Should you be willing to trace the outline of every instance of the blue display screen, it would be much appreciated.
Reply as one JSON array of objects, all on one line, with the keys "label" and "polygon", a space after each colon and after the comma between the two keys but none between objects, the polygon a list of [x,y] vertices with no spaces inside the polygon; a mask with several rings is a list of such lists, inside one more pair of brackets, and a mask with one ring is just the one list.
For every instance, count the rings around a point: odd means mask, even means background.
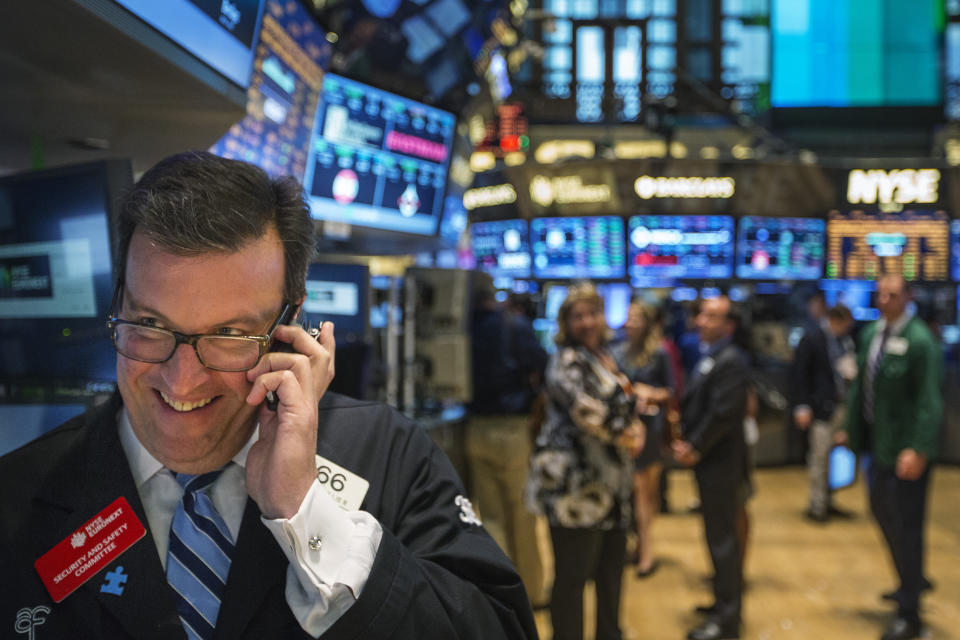
[{"label": "blue display screen", "polygon": [[939,2],[909,2],[902,0],[774,0],[772,6],[773,65],[771,101],[773,107],[846,107],[935,106],[941,102],[940,41],[943,31],[943,5]]},{"label": "blue display screen", "polygon": [[531,260],[528,224],[526,220],[514,219],[471,224],[472,247],[477,268],[489,273],[495,278],[503,277],[526,278],[531,277]]},{"label": "blue display screen", "polygon": [[950,224],[950,268],[951,278],[956,281],[960,281],[960,220],[953,220]]},{"label": "blue display screen", "polygon": [[538,278],[623,278],[625,274],[626,251],[624,245],[624,230],[622,218],[610,216],[590,217],[536,218],[531,221],[531,244],[533,255],[534,276]]},{"label": "blue display screen", "polygon": [[105,325],[113,292],[110,230],[112,209],[120,193],[133,187],[129,164],[116,161],[21,174],[0,178],[0,355],[0,377],[8,380],[55,381],[114,381],[116,356]]},{"label": "blue display screen", "polygon": [[736,277],[747,279],[770,279],[815,280],[822,276],[825,248],[825,220],[809,218],[787,218],[746,216],[738,221]]},{"label": "blue display screen", "polygon": [[311,213],[314,218],[348,223],[354,225],[425,235],[436,233],[444,205],[444,196],[455,125],[454,115],[333,74],[324,76],[321,101],[316,113],[304,183],[310,197]]},{"label": "blue display screen", "polygon": [[693,216],[676,216],[647,215],[630,217],[628,224],[629,275],[635,283],[660,281],[678,278],[728,278],[732,276],[734,248],[734,223],[732,217],[715,215]]},{"label": "blue display screen", "polygon": [[239,86],[246,88],[249,83],[254,55],[254,48],[259,29],[264,0],[165,0],[161,3],[154,0],[114,0]]},{"label": "blue display screen", "polygon": [[853,280],[825,280],[820,280],[819,287],[823,292],[828,306],[833,306],[840,302],[849,308],[855,320],[860,321],[870,321],[878,319],[880,315],[879,310],[872,306],[873,293],[876,289],[875,281]]},{"label": "blue display screen", "polygon": [[314,263],[309,266],[306,283],[307,296],[302,306],[307,326],[316,327],[320,321],[334,321],[336,339],[348,342],[362,340],[367,327],[369,312],[369,269],[366,265],[322,263]]}]

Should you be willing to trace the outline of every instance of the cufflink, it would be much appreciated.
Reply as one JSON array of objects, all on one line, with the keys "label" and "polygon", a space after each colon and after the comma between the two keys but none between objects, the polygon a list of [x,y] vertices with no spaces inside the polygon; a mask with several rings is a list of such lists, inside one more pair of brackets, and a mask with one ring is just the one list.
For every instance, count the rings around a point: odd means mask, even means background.
[{"label": "cufflink", "polygon": [[322,540],[320,536],[314,536],[309,539],[308,544],[309,548],[314,551],[318,551],[322,546]]}]

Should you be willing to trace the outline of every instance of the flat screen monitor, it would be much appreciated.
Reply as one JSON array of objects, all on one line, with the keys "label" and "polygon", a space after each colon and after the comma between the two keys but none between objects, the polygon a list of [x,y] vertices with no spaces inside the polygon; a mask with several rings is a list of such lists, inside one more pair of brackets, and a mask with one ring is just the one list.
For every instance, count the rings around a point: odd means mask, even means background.
[{"label": "flat screen monitor", "polygon": [[531,221],[531,241],[534,276],[538,278],[624,278],[626,255],[624,244],[623,218],[611,216],[588,217],[536,218]]},{"label": "flat screen monitor", "polygon": [[472,246],[477,268],[488,273],[496,279],[502,277],[525,278],[531,277],[531,260],[528,221],[521,219],[505,220],[474,223],[471,227]]},{"label": "flat screen monitor", "polygon": [[246,88],[249,82],[264,4],[264,0],[144,0],[114,0],[119,4],[239,86]]},{"label": "flat screen monitor", "polygon": [[815,280],[822,277],[825,240],[825,220],[812,218],[790,218],[746,216],[738,220],[736,274],[738,278],[749,279]]},{"label": "flat screen monitor", "polygon": [[691,216],[640,215],[629,218],[628,231],[629,274],[635,283],[663,281],[680,278],[710,279],[731,277],[733,270],[734,240],[734,223],[732,217],[715,215]]},{"label": "flat screen monitor", "polygon": [[938,106],[942,101],[940,44],[944,28],[943,4],[938,2],[912,2],[901,0],[772,0],[772,83],[770,100],[773,107],[875,107]]},{"label": "flat screen monitor", "polygon": [[339,341],[351,342],[362,341],[367,328],[369,316],[369,268],[364,265],[324,263],[312,263],[308,270],[306,284],[307,296],[303,306],[304,319],[310,327],[315,327],[322,321],[333,321],[335,328],[335,338]]},{"label": "flat screen monitor", "polygon": [[899,274],[909,281],[944,281],[948,280],[949,256],[949,222],[943,211],[915,211],[907,210],[896,213],[880,213],[871,211],[831,212],[827,225],[826,278],[846,280],[857,279],[873,280],[885,274]]},{"label": "flat screen monitor", "polygon": [[264,15],[247,98],[247,113],[210,150],[215,154],[256,164],[272,175],[291,175],[299,181],[303,181],[314,117],[318,103],[324,68],[333,49],[325,38],[325,30],[320,29],[314,18],[301,3],[270,0]]},{"label": "flat screen monitor", "polygon": [[[626,322],[632,295],[632,288],[626,283],[605,283],[596,285],[597,291],[603,300],[605,317],[608,326],[613,329],[618,329]],[[547,288],[544,311],[544,319],[552,323],[556,323],[560,307],[567,297],[569,288],[563,285],[553,285]]]},{"label": "flat screen monitor", "polygon": [[952,220],[950,223],[950,271],[951,279],[955,281],[960,281],[960,220]]},{"label": "flat screen monitor", "polygon": [[839,303],[849,308],[855,320],[860,321],[871,321],[880,318],[880,311],[873,306],[873,298],[876,287],[876,281],[854,280],[825,280],[820,280],[819,287],[823,291],[827,305],[831,307]]},{"label": "flat screen monitor", "polygon": [[93,381],[114,381],[116,357],[106,325],[113,292],[111,234],[115,210],[121,195],[132,187],[132,174],[129,162],[117,160],[18,174],[0,178],[0,379],[13,382],[33,381],[43,383]]},{"label": "flat screen monitor", "polygon": [[315,117],[304,181],[309,196],[312,216],[317,219],[347,223],[359,226],[422,235],[435,235],[444,207],[444,196],[454,134],[455,118],[452,114],[334,74],[325,74],[320,102]]}]

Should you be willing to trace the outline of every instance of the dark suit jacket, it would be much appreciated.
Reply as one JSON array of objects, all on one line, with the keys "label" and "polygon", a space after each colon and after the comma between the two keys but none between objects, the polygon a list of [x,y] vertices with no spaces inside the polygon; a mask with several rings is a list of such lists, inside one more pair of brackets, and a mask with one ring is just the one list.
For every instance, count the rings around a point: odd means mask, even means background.
[{"label": "dark suit jacket", "polygon": [[[708,462],[713,454],[721,456],[726,446],[735,446],[741,449],[745,448],[743,426],[746,408],[746,395],[749,371],[745,355],[735,344],[728,344],[711,355],[705,356],[694,368],[685,390],[682,405],[683,436],[701,455],[701,462]],[[713,361],[709,368],[704,364],[709,360]]]},{"label": "dark suit jacket", "polygon": [[793,406],[806,405],[810,407],[816,420],[828,421],[832,417],[837,403],[837,389],[827,341],[828,338],[823,328],[813,323],[808,323],[805,332],[796,349],[791,374],[791,397]]},{"label": "dark suit jacket", "polygon": [[[366,585],[355,605],[321,637],[334,639],[415,638],[535,638],[537,632],[523,586],[506,557],[482,528],[463,521],[461,508],[454,500],[465,492],[446,458],[420,428],[384,405],[358,402],[327,392],[320,404],[318,453],[371,481],[361,508],[370,513],[383,525],[383,538]],[[150,532],[61,603],[53,603],[33,567],[34,561],[119,496],[125,496],[143,524],[148,526],[117,432],[116,416],[121,404],[118,394],[110,403],[78,417],[0,460],[0,621],[6,638],[20,610],[42,606],[51,608],[45,622],[36,628],[36,638],[180,639],[185,637]],[[288,561],[269,531],[261,524],[257,504],[248,499],[218,620],[217,639],[307,638],[286,604],[284,591]],[[106,573],[120,564],[129,578],[121,596],[99,592]]]}]

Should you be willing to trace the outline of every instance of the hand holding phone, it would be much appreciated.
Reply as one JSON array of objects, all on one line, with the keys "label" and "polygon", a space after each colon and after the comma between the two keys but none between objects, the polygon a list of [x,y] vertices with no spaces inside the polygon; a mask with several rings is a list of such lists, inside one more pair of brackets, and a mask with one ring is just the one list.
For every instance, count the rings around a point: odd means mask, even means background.
[{"label": "hand holding phone", "polygon": [[[296,351],[290,343],[275,340],[274,344],[270,351],[279,352],[284,352],[293,353]],[[275,412],[277,409],[279,401],[275,392],[271,390],[267,392],[265,402],[268,409]],[[318,327],[306,329],[307,333],[315,340],[319,342],[321,331],[324,323],[321,321]]]}]

